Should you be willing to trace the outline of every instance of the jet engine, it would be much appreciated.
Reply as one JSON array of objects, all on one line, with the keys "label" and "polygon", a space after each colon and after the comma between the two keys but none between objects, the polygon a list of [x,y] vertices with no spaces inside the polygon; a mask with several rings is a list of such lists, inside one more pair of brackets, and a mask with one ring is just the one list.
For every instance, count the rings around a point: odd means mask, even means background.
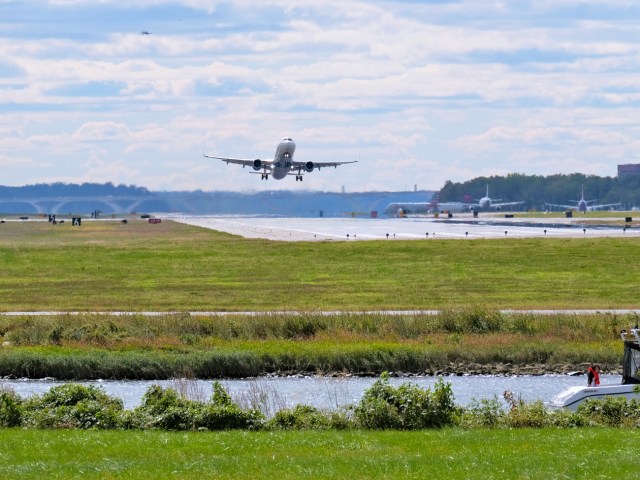
[{"label": "jet engine", "polygon": [[309,161],[305,163],[305,168],[306,172],[311,172],[314,170],[314,166],[313,162]]},{"label": "jet engine", "polygon": [[261,169],[262,167],[262,161],[259,159],[255,159],[253,162],[253,169],[257,171]]}]

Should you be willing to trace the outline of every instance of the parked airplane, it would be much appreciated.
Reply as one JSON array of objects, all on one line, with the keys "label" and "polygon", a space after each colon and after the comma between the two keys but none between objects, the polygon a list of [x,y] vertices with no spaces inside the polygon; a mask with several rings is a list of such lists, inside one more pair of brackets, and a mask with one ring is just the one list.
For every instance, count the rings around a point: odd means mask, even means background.
[{"label": "parked airplane", "polygon": [[218,159],[227,163],[232,163],[252,167],[256,174],[261,171],[261,179],[267,180],[271,174],[273,178],[279,180],[288,175],[296,175],[296,181],[303,181],[303,172],[310,173],[315,169],[320,169],[326,167],[336,167],[340,165],[351,163],[355,163],[358,161],[336,162],[302,162],[292,161],[296,146],[294,142],[291,138],[285,138],[278,144],[273,160],[262,160],[260,159],[250,160],[211,156],[203,153],[204,157],[209,158]]},{"label": "parked airplane", "polygon": [[458,202],[449,202],[439,203],[439,192],[435,192],[430,202],[393,202],[388,204],[384,209],[384,213],[388,215],[393,215],[399,217],[403,217],[407,215],[420,214],[437,213],[447,211],[453,213],[468,212],[468,203]]},{"label": "parked airplane", "polygon": [[486,190],[486,195],[478,200],[478,203],[473,203],[469,205],[469,210],[472,211],[485,210],[485,211],[493,209],[498,210],[502,210],[503,207],[516,205],[523,204],[523,201],[515,202],[500,202],[501,199],[491,199],[489,196],[489,187],[487,183]]},{"label": "parked airplane", "polygon": [[577,205],[565,205],[557,204],[545,203],[546,206],[550,206],[559,208],[572,209],[576,209],[582,212],[591,211],[618,206],[621,204],[619,203],[608,204],[592,205],[588,204],[597,200],[585,200],[584,195],[584,186],[582,186],[581,196],[580,200],[573,201]]}]

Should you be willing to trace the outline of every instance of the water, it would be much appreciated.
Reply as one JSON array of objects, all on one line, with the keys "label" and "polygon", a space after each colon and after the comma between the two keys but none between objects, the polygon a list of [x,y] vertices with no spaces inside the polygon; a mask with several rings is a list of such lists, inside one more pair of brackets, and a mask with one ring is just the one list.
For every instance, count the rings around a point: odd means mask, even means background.
[{"label": "water", "polygon": [[[274,410],[304,404],[326,409],[334,409],[358,402],[367,388],[377,379],[357,377],[337,378],[307,376],[302,377],[243,379],[239,380],[224,380],[220,383],[225,387],[236,401],[253,396],[257,391],[269,394]],[[586,376],[551,375],[535,376],[455,376],[443,377],[444,381],[451,384],[456,405],[466,406],[473,400],[501,398],[506,389],[527,402],[539,400],[547,402],[568,387],[586,385]],[[99,381],[75,382],[85,385],[99,386],[110,396],[122,399],[126,408],[130,409],[139,405],[146,390],[153,385],[159,385],[164,388],[172,387],[198,400],[207,400],[211,397],[213,380],[193,380],[119,381],[105,380]],[[21,379],[17,380],[0,380],[0,385],[11,388],[22,397],[45,393],[54,386],[64,384],[65,382],[44,379],[40,380]],[[433,387],[438,377],[411,377],[407,378],[391,378],[390,383],[397,386],[408,381],[423,388]],[[619,375],[601,375],[602,385],[620,384]]]}]

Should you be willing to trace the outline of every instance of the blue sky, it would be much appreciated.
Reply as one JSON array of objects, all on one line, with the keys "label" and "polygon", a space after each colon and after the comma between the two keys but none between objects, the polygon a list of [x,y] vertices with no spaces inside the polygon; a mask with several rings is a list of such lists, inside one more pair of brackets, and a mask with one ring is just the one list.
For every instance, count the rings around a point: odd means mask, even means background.
[{"label": "blue sky", "polygon": [[[262,1],[66,0],[0,1],[0,185],[59,182],[132,184],[156,190],[229,190],[304,189],[334,191],[440,189],[446,180],[457,182],[483,175],[581,173],[615,177],[618,163],[640,163],[640,3],[635,0],[458,0],[418,1],[268,0]],[[302,183],[289,179],[262,181],[246,169],[203,158],[201,153],[244,158],[271,158],[280,139],[291,136],[297,143],[296,160],[361,162],[309,174]]]}]

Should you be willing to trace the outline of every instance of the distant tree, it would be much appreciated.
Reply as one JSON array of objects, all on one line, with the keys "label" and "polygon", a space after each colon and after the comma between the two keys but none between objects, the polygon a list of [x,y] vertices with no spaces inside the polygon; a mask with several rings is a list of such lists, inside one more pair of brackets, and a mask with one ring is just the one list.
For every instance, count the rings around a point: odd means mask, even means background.
[{"label": "distant tree", "polygon": [[440,202],[477,200],[485,195],[487,183],[491,199],[499,198],[503,201],[524,201],[524,209],[545,209],[545,203],[570,204],[579,200],[584,187],[585,200],[595,200],[599,203],[613,203],[622,202],[623,207],[628,208],[640,205],[640,175],[620,178],[586,175],[579,173],[544,176],[528,175],[517,173],[512,173],[505,176],[479,177],[461,183],[457,183],[447,180],[440,192]]}]

